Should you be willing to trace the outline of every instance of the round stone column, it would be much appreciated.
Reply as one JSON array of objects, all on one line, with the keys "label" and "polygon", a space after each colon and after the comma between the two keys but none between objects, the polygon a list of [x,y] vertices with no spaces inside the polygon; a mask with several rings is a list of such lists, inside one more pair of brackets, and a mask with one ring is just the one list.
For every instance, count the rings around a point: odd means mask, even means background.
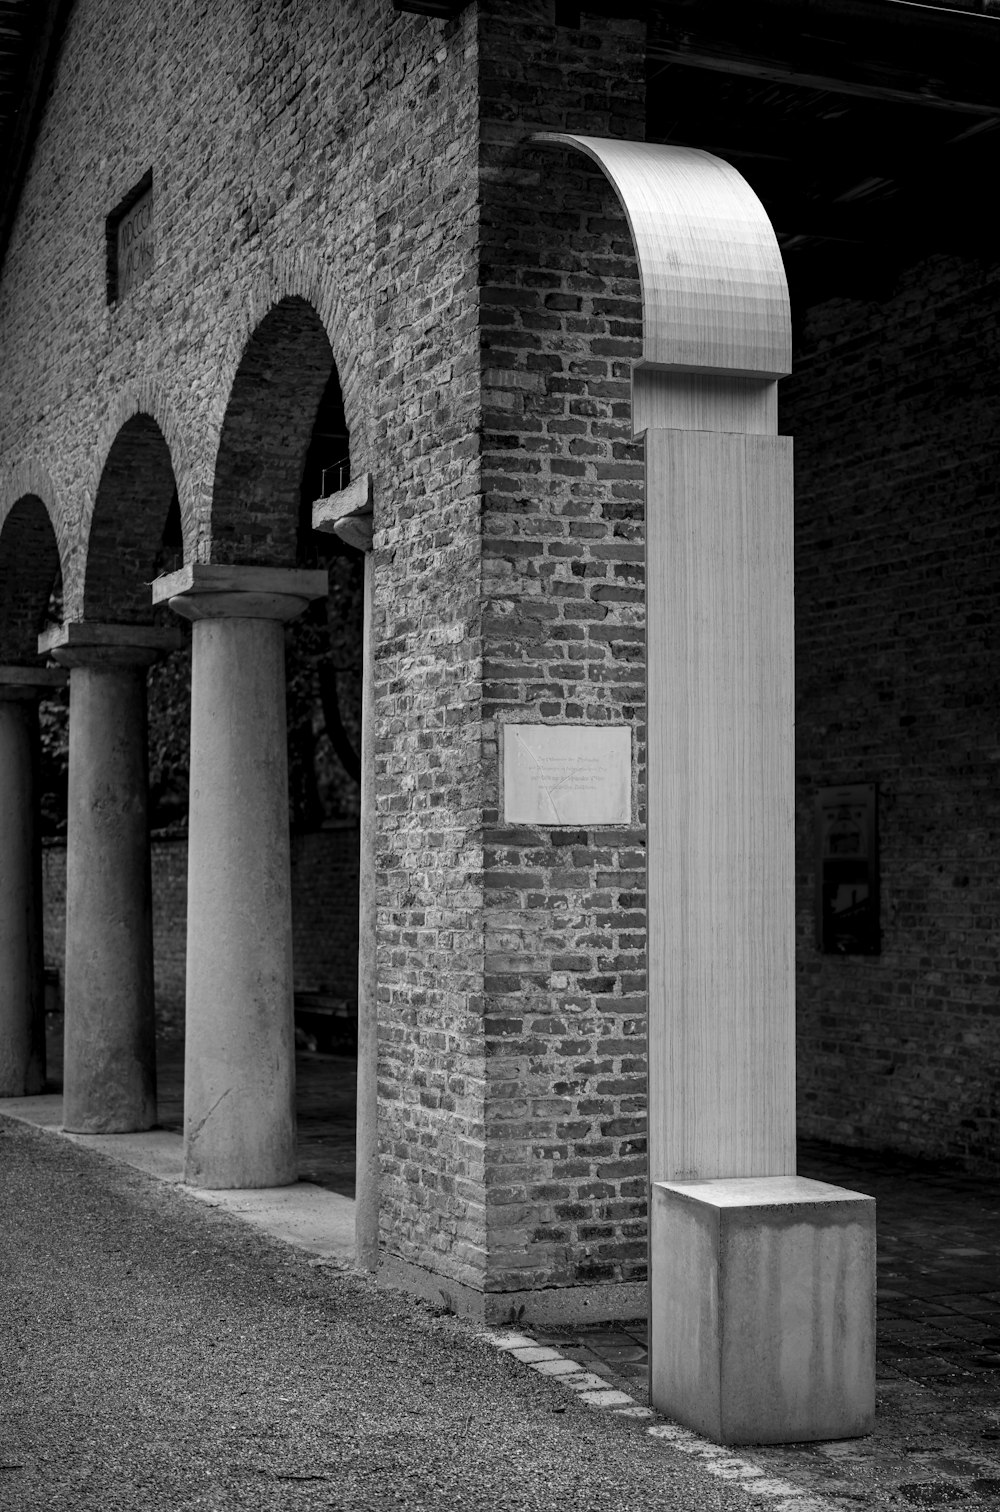
[{"label": "round stone column", "polygon": [[41,859],[37,820],[38,700],[66,682],[65,672],[32,667],[0,666],[0,1097],[32,1096],[45,1091],[44,965],[41,902]]},{"label": "round stone column", "polygon": [[180,643],[177,633],[144,626],[70,622],[41,637],[40,648],[71,669],[66,898],[65,1029],[63,1125],[69,1132],[121,1133],[150,1129],[156,1121],[152,917],[148,816],[146,670],[159,655]]},{"label": "round stone column", "polygon": [[328,590],[326,572],[193,564],[154,583],[154,599],[194,622],[193,637],[184,1130],[186,1183],[203,1188],[222,1189],[281,1186],[297,1180],[294,1095],[294,1016],[283,624]]}]

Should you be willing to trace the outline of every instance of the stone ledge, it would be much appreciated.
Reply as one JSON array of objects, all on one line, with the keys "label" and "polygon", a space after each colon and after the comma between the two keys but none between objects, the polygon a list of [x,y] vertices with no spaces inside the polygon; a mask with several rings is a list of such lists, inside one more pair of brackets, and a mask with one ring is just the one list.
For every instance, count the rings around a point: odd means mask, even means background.
[{"label": "stone ledge", "polygon": [[210,620],[258,620],[286,622],[298,617],[312,601],[325,597],[330,589],[327,570],[262,567],[250,565],[191,563],[175,572],[156,579],[151,586],[154,603],[168,602],[171,609],[180,616],[191,621]]},{"label": "stone ledge", "polygon": [[20,665],[0,665],[0,700],[7,702],[32,703],[60,690],[68,685],[68,674],[63,668]]},{"label": "stone ledge", "polygon": [[337,493],[314,501],[312,508],[312,524],[314,530],[335,534],[348,545],[359,551],[372,550],[373,524],[373,493],[371,473],[365,473]]},{"label": "stone ledge", "polygon": [[63,669],[35,666],[6,664],[0,666],[0,687],[23,687],[31,689],[56,689],[66,686],[69,677]]},{"label": "stone ledge", "polygon": [[84,620],[73,620],[54,626],[39,636],[38,645],[40,654],[51,654],[60,650],[116,649],[120,648],[167,652],[179,648],[183,639],[180,630],[144,624],[108,623]]},{"label": "stone ledge", "polygon": [[647,1287],[645,1282],[628,1282],[505,1292],[483,1292],[394,1256],[382,1255],[376,1277],[381,1282],[450,1309],[460,1316],[491,1324],[517,1323],[574,1323],[597,1322],[646,1316]]},{"label": "stone ledge", "polygon": [[157,605],[179,596],[226,593],[293,596],[307,601],[325,596],[328,590],[328,573],[324,570],[285,568],[240,564],[190,563],[172,573],[156,578],[152,584],[152,602]]}]

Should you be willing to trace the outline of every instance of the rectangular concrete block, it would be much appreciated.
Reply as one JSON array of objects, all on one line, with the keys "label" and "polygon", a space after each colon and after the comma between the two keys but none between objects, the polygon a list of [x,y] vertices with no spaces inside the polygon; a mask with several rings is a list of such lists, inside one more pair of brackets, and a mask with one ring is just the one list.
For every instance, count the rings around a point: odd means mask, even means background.
[{"label": "rectangular concrete block", "polygon": [[872,1431],[874,1415],[875,1201],[867,1196],[804,1178],[787,1176],[653,1184],[651,1208],[650,1401],[657,1410],[720,1443],[776,1443],[856,1437]]}]

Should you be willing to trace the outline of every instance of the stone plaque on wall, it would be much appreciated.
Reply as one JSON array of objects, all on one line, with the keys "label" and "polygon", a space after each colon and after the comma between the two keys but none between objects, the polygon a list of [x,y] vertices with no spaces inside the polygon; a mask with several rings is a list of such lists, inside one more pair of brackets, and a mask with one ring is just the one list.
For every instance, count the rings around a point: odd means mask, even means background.
[{"label": "stone plaque on wall", "polygon": [[108,300],[113,303],[123,299],[152,273],[154,262],[154,202],[151,171],[136,185],[108,218],[106,229],[108,256]]},{"label": "stone plaque on wall", "polygon": [[119,298],[124,297],[135,284],[143,280],[151,272],[153,263],[153,197],[150,189],[123,218],[117,229],[117,265]]},{"label": "stone plaque on wall", "polygon": [[631,731],[629,726],[597,726],[530,724],[508,724],[503,727],[503,817],[505,822],[561,826],[619,825],[631,823]]}]

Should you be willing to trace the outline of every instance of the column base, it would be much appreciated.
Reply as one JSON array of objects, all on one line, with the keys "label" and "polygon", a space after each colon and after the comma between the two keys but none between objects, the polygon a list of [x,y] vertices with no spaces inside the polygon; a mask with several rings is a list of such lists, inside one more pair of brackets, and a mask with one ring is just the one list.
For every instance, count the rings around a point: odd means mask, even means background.
[{"label": "column base", "polygon": [[69,1113],[60,1127],[66,1133],[88,1135],[116,1135],[148,1132],[157,1127],[155,1096],[151,1102],[147,1099],[138,1109],[125,1111],[118,1115],[113,1112],[90,1114],[85,1113],[80,1116]]},{"label": "column base", "polygon": [[721,1444],[797,1442],[855,1437],[871,1432],[874,1419],[875,1201],[860,1194],[796,1176],[653,1184],[651,1205],[650,1402],[654,1408]]}]

